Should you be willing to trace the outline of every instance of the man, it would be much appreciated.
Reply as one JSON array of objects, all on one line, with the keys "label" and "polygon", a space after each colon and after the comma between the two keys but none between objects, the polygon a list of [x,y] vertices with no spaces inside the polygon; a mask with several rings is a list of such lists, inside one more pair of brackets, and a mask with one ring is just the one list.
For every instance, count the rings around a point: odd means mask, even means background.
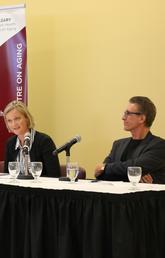
[{"label": "man", "polygon": [[127,172],[127,167],[132,166],[138,166],[142,167],[142,175],[141,182],[152,183],[165,183],[165,140],[152,134],[150,131],[150,128],[155,118],[156,114],[156,108],[152,101],[149,98],[141,96],[135,96],[130,99],[128,104],[127,109],[124,113],[122,118],[124,123],[124,130],[131,132],[132,137],[121,139],[114,142],[110,153],[105,159],[103,164],[96,165],[95,174],[96,179],[118,181],[116,180],[128,181]]}]

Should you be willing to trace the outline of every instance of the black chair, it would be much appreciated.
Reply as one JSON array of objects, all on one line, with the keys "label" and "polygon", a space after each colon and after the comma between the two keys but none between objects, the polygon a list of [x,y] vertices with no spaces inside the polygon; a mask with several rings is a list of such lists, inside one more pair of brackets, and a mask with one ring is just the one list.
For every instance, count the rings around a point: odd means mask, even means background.
[{"label": "black chair", "polygon": [[[79,167],[79,173],[77,178],[80,179],[86,179],[86,171],[83,167]],[[61,171],[61,177],[66,177],[66,165],[60,165]]]},{"label": "black chair", "polygon": [[[86,179],[86,171],[83,167],[79,167],[79,170],[78,179]],[[61,177],[66,177],[66,165],[60,165],[61,173]],[[4,161],[0,161],[0,173],[3,173],[4,171]]]},{"label": "black chair", "polygon": [[4,161],[0,161],[0,173],[4,173]]}]

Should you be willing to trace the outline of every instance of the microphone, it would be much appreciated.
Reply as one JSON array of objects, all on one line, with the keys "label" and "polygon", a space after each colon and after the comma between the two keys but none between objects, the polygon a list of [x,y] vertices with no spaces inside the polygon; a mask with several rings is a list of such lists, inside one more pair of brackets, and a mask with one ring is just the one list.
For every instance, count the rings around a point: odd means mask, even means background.
[{"label": "microphone", "polygon": [[24,138],[23,148],[23,152],[24,154],[28,154],[30,150],[31,135],[30,132],[26,132],[28,133],[25,133]]},{"label": "microphone", "polygon": [[53,155],[56,155],[61,152],[65,150],[66,151],[68,151],[72,145],[76,143],[81,141],[81,136],[77,135],[75,137],[70,140],[66,143],[55,150],[53,151]]},{"label": "microphone", "polygon": [[23,160],[21,161],[21,165],[20,169],[21,168],[20,172],[18,176],[18,179],[34,179],[30,171],[28,170],[30,170],[28,165],[29,159],[30,144],[31,140],[31,136],[30,132],[26,132],[24,136],[24,140],[22,149],[23,155]]}]

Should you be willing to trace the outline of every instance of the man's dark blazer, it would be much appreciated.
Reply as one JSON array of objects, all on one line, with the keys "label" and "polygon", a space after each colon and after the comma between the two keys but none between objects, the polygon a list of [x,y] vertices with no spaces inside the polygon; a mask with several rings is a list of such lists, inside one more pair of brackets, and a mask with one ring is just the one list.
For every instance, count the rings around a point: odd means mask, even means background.
[{"label": "man's dark blazer", "polygon": [[118,140],[113,143],[112,149],[109,155],[104,159],[105,166],[104,173],[97,178],[104,180],[113,180],[111,181],[117,180],[128,181],[127,172],[127,166],[138,166],[142,167],[142,175],[149,173],[151,174],[154,183],[165,183],[165,140],[159,137],[152,135],[150,131],[146,136],[132,153],[132,158],[125,161],[121,161],[124,152],[132,138],[131,137]]},{"label": "man's dark blazer", "polygon": [[[52,152],[54,151],[56,147],[52,139],[47,135],[43,133],[39,132],[36,131],[35,134],[34,139],[31,150],[30,151],[30,155],[31,161],[39,161],[43,162],[43,167],[42,176],[55,177],[59,177],[60,175],[60,166],[58,156],[53,156]],[[18,156],[19,149],[15,149],[16,142],[17,136],[15,135],[8,139],[6,146],[5,163],[4,172],[8,174],[8,162],[11,161],[15,161],[17,158],[17,154]]]}]

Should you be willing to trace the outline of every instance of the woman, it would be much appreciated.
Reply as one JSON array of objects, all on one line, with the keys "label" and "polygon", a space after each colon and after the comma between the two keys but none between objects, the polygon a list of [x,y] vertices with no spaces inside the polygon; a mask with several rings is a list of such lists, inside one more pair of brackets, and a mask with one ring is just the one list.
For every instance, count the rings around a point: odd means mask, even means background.
[{"label": "woman", "polygon": [[60,166],[58,156],[53,156],[52,152],[56,149],[56,147],[52,139],[47,135],[43,133],[34,130],[34,123],[33,118],[27,108],[25,104],[19,101],[13,101],[8,104],[4,110],[4,116],[5,122],[9,132],[16,134],[9,138],[6,145],[5,164],[4,172],[8,174],[8,162],[17,160],[21,161],[23,157],[23,150],[24,138],[25,134],[30,133],[30,148],[29,152],[31,161],[41,161],[43,164],[42,176],[53,177],[60,177]]}]

